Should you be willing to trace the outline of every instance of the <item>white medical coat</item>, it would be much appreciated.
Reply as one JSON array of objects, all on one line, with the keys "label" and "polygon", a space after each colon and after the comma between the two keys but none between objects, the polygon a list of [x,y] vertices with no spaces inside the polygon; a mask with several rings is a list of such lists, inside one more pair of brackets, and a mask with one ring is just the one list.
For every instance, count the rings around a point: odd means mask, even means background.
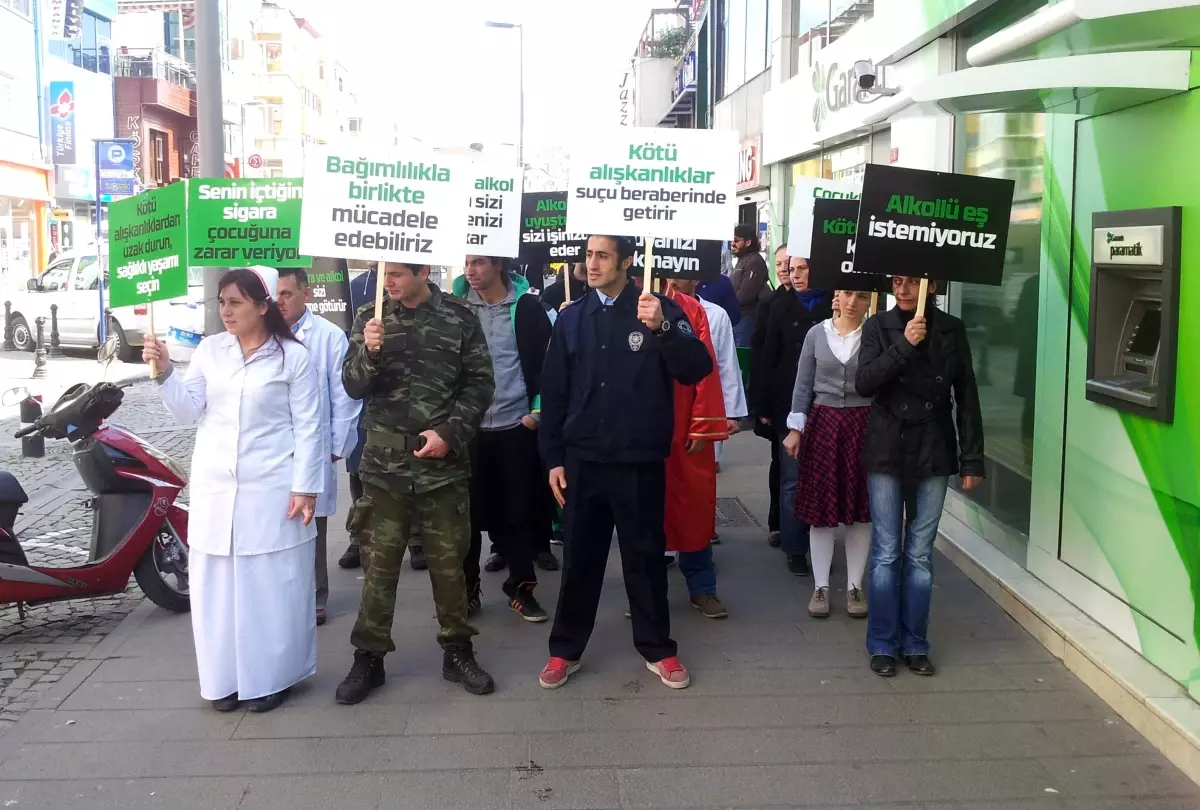
[{"label": "white medical coat", "polygon": [[728,315],[721,306],[698,298],[704,307],[709,323],[709,329],[717,359],[718,371],[721,382],[725,411],[729,419],[739,419],[748,415],[748,410],[731,322]]},{"label": "white medical coat", "polygon": [[315,525],[304,526],[301,519],[286,519],[292,493],[321,495],[324,485],[325,450],[321,432],[318,382],[306,348],[296,341],[283,341],[283,353],[272,337],[245,362],[237,338],[228,332],[203,338],[195,351],[186,374],[173,373],[157,388],[165,405],[180,424],[198,423],[191,470],[188,539],[191,548],[216,556],[264,554],[289,549],[315,539]]},{"label": "white medical coat", "polygon": [[332,455],[344,460],[353,452],[358,439],[357,422],[363,402],[349,398],[342,384],[342,366],[349,345],[347,337],[336,325],[307,309],[294,329],[294,333],[307,349],[317,377],[320,393],[321,422],[324,447],[324,490],[318,499],[315,515],[319,517],[335,516],[337,509],[336,465],[332,462]]}]

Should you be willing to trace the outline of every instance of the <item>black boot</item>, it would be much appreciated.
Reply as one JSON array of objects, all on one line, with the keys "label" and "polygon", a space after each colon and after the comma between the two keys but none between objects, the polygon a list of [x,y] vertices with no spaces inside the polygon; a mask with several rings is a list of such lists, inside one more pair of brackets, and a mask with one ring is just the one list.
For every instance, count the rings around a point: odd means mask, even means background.
[{"label": "black boot", "polygon": [[216,711],[224,713],[232,712],[240,708],[241,703],[236,692],[226,697],[211,701],[212,706]]},{"label": "black boot", "polygon": [[410,546],[410,562],[411,568],[415,571],[422,571],[427,570],[428,566],[426,555],[422,546]]},{"label": "black boot", "polygon": [[443,676],[445,680],[461,684],[467,692],[477,695],[489,694],[494,691],[494,682],[491,676],[480,667],[476,661],[472,650],[468,647],[457,647],[444,649]]},{"label": "black boot", "polygon": [[358,542],[352,542],[338,560],[339,567],[345,569],[352,569],[360,567],[361,563],[360,552],[360,547]]},{"label": "black boot", "polygon": [[552,551],[547,550],[539,553],[535,560],[537,567],[545,571],[556,571],[560,569],[560,564],[558,559]]},{"label": "black boot", "polygon": [[467,585],[467,614],[468,618],[472,618],[480,612],[482,607],[481,596],[481,584],[478,580]]},{"label": "black boot", "polygon": [[350,705],[361,703],[371,691],[385,683],[385,672],[383,662],[383,656],[362,650],[355,650],[354,663],[349,673],[336,689],[336,700],[339,704]]}]

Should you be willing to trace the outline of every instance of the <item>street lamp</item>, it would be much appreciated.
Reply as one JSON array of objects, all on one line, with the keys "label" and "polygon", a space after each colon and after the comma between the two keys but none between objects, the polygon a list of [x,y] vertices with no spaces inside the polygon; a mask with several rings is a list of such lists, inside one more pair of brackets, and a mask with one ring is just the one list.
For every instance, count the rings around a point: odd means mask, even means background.
[{"label": "street lamp", "polygon": [[524,167],[523,153],[524,139],[524,94],[523,71],[523,25],[511,23],[491,21],[487,21],[483,24],[488,28],[507,29],[517,29],[519,33],[519,133],[519,162],[523,173]]}]

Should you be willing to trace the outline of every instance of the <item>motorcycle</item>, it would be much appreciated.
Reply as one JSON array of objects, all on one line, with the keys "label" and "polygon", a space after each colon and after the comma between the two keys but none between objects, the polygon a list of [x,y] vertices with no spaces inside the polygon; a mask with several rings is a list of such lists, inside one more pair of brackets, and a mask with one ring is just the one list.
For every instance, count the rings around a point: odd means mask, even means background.
[{"label": "motorcycle", "polygon": [[16,604],[23,619],[25,606],[72,599],[124,593],[131,573],[146,596],[155,604],[173,612],[189,611],[187,510],[175,500],[187,484],[186,471],[170,457],[122,427],[103,424],[120,406],[129,383],[100,382],[93,385],[78,384],[65,391],[49,411],[15,434],[17,439],[37,432],[48,439],[70,441],[74,465],[91,493],[92,529],[88,559],[82,564],[69,567],[31,566],[13,528],[20,509],[29,499],[14,475],[0,470],[0,604]]}]

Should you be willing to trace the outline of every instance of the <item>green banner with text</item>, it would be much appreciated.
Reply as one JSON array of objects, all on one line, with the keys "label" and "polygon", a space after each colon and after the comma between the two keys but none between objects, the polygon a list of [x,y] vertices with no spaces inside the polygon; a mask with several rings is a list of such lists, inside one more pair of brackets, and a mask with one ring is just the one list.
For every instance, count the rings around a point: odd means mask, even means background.
[{"label": "green banner with text", "polygon": [[109,291],[109,307],[116,308],[185,296],[188,288],[187,273],[187,183],[178,182],[126,199],[111,203],[109,207],[110,262]]},{"label": "green banner with text", "polygon": [[275,267],[309,267],[313,263],[311,257],[301,255],[299,249],[299,230],[303,193],[303,179],[268,178],[212,179],[200,178],[189,181],[188,234],[191,266],[242,267],[260,264]]}]

